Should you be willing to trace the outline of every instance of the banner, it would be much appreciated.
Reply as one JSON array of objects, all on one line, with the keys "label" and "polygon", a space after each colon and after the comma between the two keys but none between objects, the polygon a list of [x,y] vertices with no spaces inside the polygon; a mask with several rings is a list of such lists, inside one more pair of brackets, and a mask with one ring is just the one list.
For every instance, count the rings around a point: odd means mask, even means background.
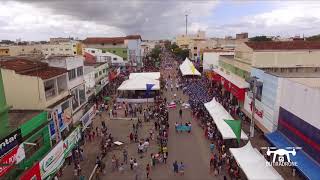
[{"label": "banner", "polygon": [[61,140],[40,162],[40,168],[41,178],[44,179],[48,177],[53,175],[54,173],[60,169],[64,162],[64,154],[63,141]]},{"label": "banner", "polygon": [[11,170],[11,169],[14,165],[15,164],[19,163],[23,159],[25,158],[25,154],[24,149],[22,144],[19,146],[17,146],[10,151],[10,152],[3,156],[0,160],[0,177],[4,175]]},{"label": "banner", "polygon": [[38,161],[34,166],[25,171],[20,178],[20,180],[41,180],[40,167],[39,162]]},{"label": "banner", "polygon": [[93,105],[88,111],[80,120],[82,122],[83,126],[83,128],[85,128],[91,124],[93,118],[95,117],[96,113],[96,105]]},{"label": "banner", "polygon": [[78,127],[63,141],[64,145],[64,157],[66,158],[70,152],[76,145],[80,139],[81,137],[80,127]]},{"label": "banner", "polygon": [[4,138],[0,140],[0,157],[1,157],[12,149],[23,141],[22,140],[21,130],[19,129],[10,134]]}]

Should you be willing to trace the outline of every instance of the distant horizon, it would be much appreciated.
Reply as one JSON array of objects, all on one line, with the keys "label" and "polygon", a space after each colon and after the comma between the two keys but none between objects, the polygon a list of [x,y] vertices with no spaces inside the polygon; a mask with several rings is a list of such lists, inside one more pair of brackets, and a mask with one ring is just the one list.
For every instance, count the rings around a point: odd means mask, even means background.
[{"label": "distant horizon", "polygon": [[160,39],[174,39],[175,36],[185,33],[186,14],[188,14],[188,33],[192,34],[199,30],[203,30],[207,32],[207,37],[216,37],[235,36],[235,34],[243,32],[248,32],[250,37],[261,35],[286,37],[315,35],[320,32],[320,2],[312,1],[240,1],[178,0],[174,1],[164,0],[155,0],[151,1],[143,0],[125,0],[121,1],[109,0],[97,0],[93,1],[71,0],[66,1],[60,0],[3,0],[0,6],[0,39],[15,40],[20,38],[26,41],[40,41],[49,39],[51,37],[66,37],[70,36],[82,39],[93,36],[106,37],[123,36],[127,34],[139,34],[145,39],[155,40]]}]

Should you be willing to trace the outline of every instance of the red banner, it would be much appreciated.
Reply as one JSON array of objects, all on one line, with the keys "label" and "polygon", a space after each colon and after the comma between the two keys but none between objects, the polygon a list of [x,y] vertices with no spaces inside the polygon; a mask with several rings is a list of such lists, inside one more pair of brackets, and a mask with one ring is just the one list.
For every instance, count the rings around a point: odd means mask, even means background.
[{"label": "red banner", "polygon": [[14,148],[10,151],[10,152],[3,156],[0,160],[0,165],[1,163],[0,170],[0,177],[1,177],[11,170],[11,169],[15,163],[16,159],[16,157],[18,150],[18,146]]},{"label": "red banner", "polygon": [[244,88],[240,88],[235,85],[223,77],[216,73],[213,73],[213,77],[212,78],[213,80],[222,84],[226,90],[233,94],[239,101],[244,101],[245,95],[245,90]]},{"label": "red banner", "polygon": [[20,178],[20,180],[41,180],[40,168],[39,163],[38,161],[34,166],[25,171],[23,175]]}]

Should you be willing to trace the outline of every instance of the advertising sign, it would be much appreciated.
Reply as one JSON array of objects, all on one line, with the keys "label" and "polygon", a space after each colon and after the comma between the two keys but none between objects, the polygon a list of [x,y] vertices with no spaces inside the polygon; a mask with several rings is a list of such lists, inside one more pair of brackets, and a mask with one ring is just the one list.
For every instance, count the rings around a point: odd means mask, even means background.
[{"label": "advertising sign", "polygon": [[40,167],[39,163],[37,162],[34,166],[25,171],[23,175],[20,178],[20,180],[41,180]]},{"label": "advertising sign", "polygon": [[21,130],[19,129],[10,134],[4,138],[0,140],[0,157],[7,153],[8,152],[16,146],[22,142]]},{"label": "advertising sign", "polygon": [[64,141],[64,157],[67,157],[70,152],[75,146],[80,139],[81,137],[80,127],[77,127]]},{"label": "advertising sign", "polygon": [[[3,156],[0,160],[0,177],[1,177],[6,174],[6,173],[10,171],[10,170],[13,166],[13,165],[17,163],[17,158],[18,154],[19,146],[17,146],[10,151],[10,152]],[[23,149],[22,147],[23,155],[24,153]],[[21,152],[21,149],[20,150]]]},{"label": "advertising sign", "polygon": [[[262,122],[264,114],[264,110],[263,105],[260,101],[256,100],[255,103],[255,113],[254,118],[261,122]],[[244,109],[251,114],[252,114],[253,107],[252,104],[252,100],[248,95],[247,93],[245,96]]]},{"label": "advertising sign", "polygon": [[60,141],[40,162],[40,168],[41,178],[44,179],[52,175],[57,171],[58,171],[63,164],[64,160],[64,154],[63,141]]},{"label": "advertising sign", "polygon": [[96,105],[93,105],[88,111],[81,119],[82,123],[84,128],[90,125],[92,121],[92,120],[96,114]]}]

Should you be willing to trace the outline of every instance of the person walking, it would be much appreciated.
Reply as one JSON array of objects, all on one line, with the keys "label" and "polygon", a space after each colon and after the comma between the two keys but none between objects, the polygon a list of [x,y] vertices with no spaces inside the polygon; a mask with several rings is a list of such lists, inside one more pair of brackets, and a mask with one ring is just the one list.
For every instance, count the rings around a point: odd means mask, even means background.
[{"label": "person walking", "polygon": [[182,109],[180,109],[179,112],[180,119],[182,119]]},{"label": "person walking", "polygon": [[173,164],[174,175],[178,174],[179,170],[179,167],[177,162],[176,160]]},{"label": "person walking", "polygon": [[123,163],[127,164],[128,157],[128,153],[126,149],[124,149],[123,152]]},{"label": "person walking", "polygon": [[163,153],[163,160],[165,164],[166,164],[168,156],[167,157],[167,153]]},{"label": "person walking", "polygon": [[129,162],[130,164],[130,169],[133,170],[133,166],[134,162],[133,158],[131,157]]},{"label": "person walking", "polygon": [[150,165],[148,164],[147,163],[146,170],[147,179],[149,179],[150,171]]},{"label": "person walking", "polygon": [[184,162],[181,162],[179,167],[180,175],[183,176],[184,175],[185,167],[183,163]]}]

